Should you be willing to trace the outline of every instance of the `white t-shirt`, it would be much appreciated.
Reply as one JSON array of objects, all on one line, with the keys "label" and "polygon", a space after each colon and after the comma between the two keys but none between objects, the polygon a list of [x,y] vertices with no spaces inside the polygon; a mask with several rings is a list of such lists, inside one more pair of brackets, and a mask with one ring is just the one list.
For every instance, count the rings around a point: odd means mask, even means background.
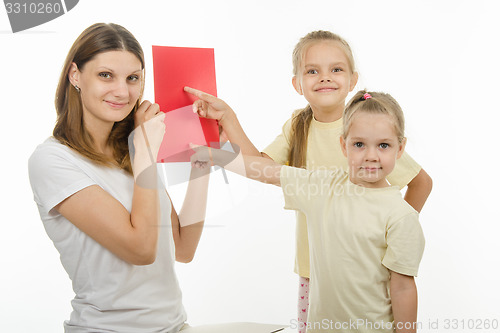
[{"label": "white t-shirt", "polygon": [[53,208],[69,196],[91,185],[98,185],[120,202],[130,212],[131,212],[134,181],[132,176],[120,169],[98,166],[52,137],[37,147],[29,160],[29,176],[34,195],[45,230],[59,252],[61,261],[72,282],[75,297],[72,301],[73,311],[69,320],[64,322],[65,332],[164,332],[177,332],[186,320],[186,314],[182,304],[182,296],[174,269],[175,256],[170,217],[171,205],[165,191],[159,191],[161,211],[161,221],[156,261],[152,265],[136,266],[128,263],[119,258],[81,231]]}]

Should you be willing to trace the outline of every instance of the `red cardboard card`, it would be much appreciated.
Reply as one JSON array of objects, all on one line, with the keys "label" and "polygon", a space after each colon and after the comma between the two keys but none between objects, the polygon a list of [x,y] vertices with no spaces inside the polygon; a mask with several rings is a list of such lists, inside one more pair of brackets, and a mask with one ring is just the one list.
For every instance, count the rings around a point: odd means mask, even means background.
[{"label": "red cardboard card", "polygon": [[186,85],[206,92],[217,97],[214,55],[214,49],[204,48],[194,48],[159,46],[153,46],[153,64],[155,101],[160,105],[160,110],[167,113],[165,118],[166,132],[158,156],[157,162],[187,162],[193,153],[189,147],[189,143],[205,145],[214,147],[218,147],[219,137],[218,125],[216,121],[199,117],[192,112],[191,104],[197,99],[183,90]]}]

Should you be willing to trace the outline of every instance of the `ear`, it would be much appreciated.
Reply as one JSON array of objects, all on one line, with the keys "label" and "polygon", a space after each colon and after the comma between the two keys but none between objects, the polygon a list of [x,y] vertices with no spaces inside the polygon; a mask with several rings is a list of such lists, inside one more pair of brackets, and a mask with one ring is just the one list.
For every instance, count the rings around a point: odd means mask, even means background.
[{"label": "ear", "polygon": [[298,76],[293,76],[292,81],[292,83],[296,91],[301,95],[303,95],[302,89],[300,81],[300,79],[296,77]]},{"label": "ear", "polygon": [[406,145],[407,139],[405,136],[399,146],[399,150],[397,155],[397,159],[399,159],[402,155],[404,151]]},{"label": "ear", "polygon": [[68,72],[68,79],[73,86],[79,86],[79,78],[80,72],[77,66],[73,61],[70,66],[70,68]]},{"label": "ear", "polygon": [[350,86],[350,90],[348,91],[352,91],[355,87],[358,81],[358,77],[359,78],[358,72],[354,72],[351,79]]},{"label": "ear", "polygon": [[347,154],[346,143],[343,137],[341,135],[340,137],[340,143],[341,149],[343,153],[344,156],[347,157]]}]

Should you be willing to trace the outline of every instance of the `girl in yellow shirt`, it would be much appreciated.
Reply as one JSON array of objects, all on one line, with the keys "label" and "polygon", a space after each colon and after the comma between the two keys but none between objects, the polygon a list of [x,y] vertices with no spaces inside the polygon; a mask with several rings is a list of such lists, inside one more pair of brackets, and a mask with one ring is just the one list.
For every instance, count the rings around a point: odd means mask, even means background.
[{"label": "girl in yellow shirt", "polygon": [[[294,112],[291,118],[284,124],[282,133],[262,152],[257,149],[246,135],[233,110],[223,100],[186,86],[185,91],[201,98],[193,104],[194,109],[200,116],[218,120],[231,143],[238,145],[244,155],[267,157],[278,163],[313,170],[320,168],[339,169],[347,169],[347,161],[342,153],[339,140],[342,130],[342,117],[348,93],[357,85],[358,77],[351,48],[345,40],[332,32],[319,30],[311,32],[299,40],[293,52],[293,72],[292,83],[297,93],[304,96],[308,103],[305,108]],[[421,210],[432,188],[432,181],[425,171],[407,154],[403,153],[392,173],[388,177],[389,182],[401,189],[408,185],[404,199],[419,212]],[[309,260],[309,248],[306,216],[298,210],[297,215],[296,250],[296,258],[295,271],[299,276],[298,322],[300,327],[305,327],[307,320],[310,269]],[[306,331],[300,329],[299,333]]]}]

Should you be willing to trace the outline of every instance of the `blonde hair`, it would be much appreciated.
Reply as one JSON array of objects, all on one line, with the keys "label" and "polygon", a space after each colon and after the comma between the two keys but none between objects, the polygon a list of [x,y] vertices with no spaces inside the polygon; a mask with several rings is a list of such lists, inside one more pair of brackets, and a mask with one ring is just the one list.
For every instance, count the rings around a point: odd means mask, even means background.
[{"label": "blonde hair", "polygon": [[83,121],[83,107],[79,92],[70,83],[68,77],[70,66],[74,62],[81,71],[85,64],[99,54],[105,52],[117,50],[130,51],[140,60],[142,69],[144,70],[144,55],[141,46],[132,34],[122,26],[114,24],[97,23],[85,29],[75,41],[69,51],[60,76],[56,92],[55,104],[57,115],[57,120],[52,135],[63,144],[73,149],[98,164],[106,166],[117,164],[124,170],[131,174],[132,170],[128,147],[128,137],[134,128],[134,114],[139,106],[144,87],[142,83],[140,96],[130,114],[121,121],[114,124],[108,139],[108,144],[113,148],[113,159],[97,151],[94,147],[94,142],[92,137],[85,127]]},{"label": "blonde hair", "polygon": [[[365,90],[360,90],[352,97],[345,109],[343,115],[343,131],[342,135],[345,140],[352,125],[352,121],[355,115],[360,112],[364,112],[374,114],[384,114],[390,116],[394,121],[394,129],[399,142],[402,143],[405,137],[404,133],[405,129],[405,121],[403,111],[398,103],[390,94],[379,92],[369,92]],[[366,98],[365,94],[369,94],[371,98]]]},{"label": "blonde hair", "polygon": [[[288,157],[288,165],[304,168],[306,165],[307,141],[308,133],[313,114],[311,106],[307,105],[304,109],[300,109],[295,112],[292,120],[291,131],[291,145]],[[329,41],[338,42],[345,54],[348,60],[348,64],[352,75],[355,71],[355,63],[351,48],[347,42],[338,35],[329,31],[317,30],[309,33],[305,36],[301,38],[294,48],[292,56],[293,68],[293,72],[294,76],[298,76],[307,50],[314,44],[324,41]]]}]

